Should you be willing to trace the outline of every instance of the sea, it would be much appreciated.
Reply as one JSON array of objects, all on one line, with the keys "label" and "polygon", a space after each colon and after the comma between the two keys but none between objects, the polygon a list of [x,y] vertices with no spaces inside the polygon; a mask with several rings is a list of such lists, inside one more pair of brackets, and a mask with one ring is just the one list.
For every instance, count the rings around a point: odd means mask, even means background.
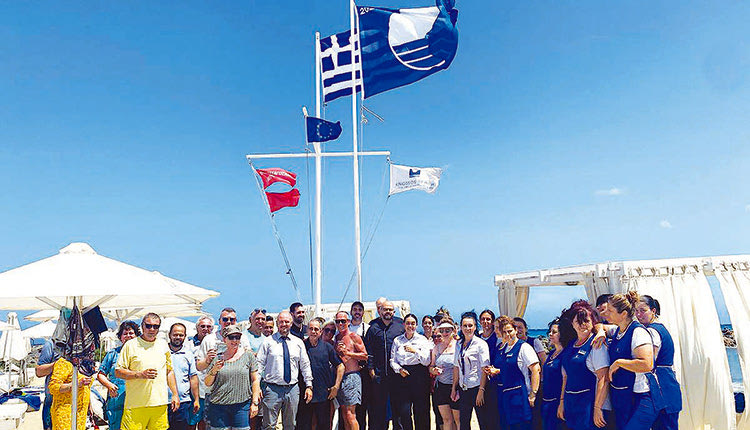
[{"label": "sea", "polygon": [[[738,355],[738,352],[736,348],[726,348],[726,349],[733,385],[736,391],[742,389],[742,377],[741,368]],[[534,337],[540,336],[547,337],[547,328],[543,329],[529,329],[528,335]],[[723,329],[730,329],[732,328],[731,324],[725,324],[720,327]]]}]

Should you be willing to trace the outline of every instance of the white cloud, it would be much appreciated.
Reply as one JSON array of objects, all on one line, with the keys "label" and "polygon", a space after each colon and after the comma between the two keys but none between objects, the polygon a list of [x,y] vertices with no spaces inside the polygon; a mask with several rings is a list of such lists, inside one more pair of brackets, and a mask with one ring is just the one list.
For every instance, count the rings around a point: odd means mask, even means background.
[{"label": "white cloud", "polygon": [[750,204],[746,205],[745,206],[745,210],[746,212],[750,212]]},{"label": "white cloud", "polygon": [[617,196],[623,194],[624,190],[614,187],[613,188],[602,190],[598,190],[594,193],[597,195],[606,196]]},{"label": "white cloud", "polygon": [[665,229],[669,229],[673,228],[673,226],[667,219],[660,221],[659,225],[660,227]]}]

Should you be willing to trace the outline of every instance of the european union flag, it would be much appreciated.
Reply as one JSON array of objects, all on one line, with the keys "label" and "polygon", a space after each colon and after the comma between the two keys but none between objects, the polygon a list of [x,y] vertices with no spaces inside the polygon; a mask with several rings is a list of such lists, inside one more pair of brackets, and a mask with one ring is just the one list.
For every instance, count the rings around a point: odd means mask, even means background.
[{"label": "european union flag", "polygon": [[342,128],[339,122],[332,122],[312,116],[307,116],[306,120],[307,142],[324,142],[334,140],[338,138],[342,132]]}]

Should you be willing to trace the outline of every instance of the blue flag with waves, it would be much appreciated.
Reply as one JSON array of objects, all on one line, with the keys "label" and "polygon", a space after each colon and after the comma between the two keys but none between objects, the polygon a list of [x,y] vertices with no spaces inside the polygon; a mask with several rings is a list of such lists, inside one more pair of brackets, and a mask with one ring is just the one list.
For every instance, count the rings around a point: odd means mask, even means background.
[{"label": "blue flag with waves", "polygon": [[448,67],[455,57],[458,44],[458,32],[456,26],[458,11],[454,8],[455,0],[436,0],[436,6],[423,8],[391,9],[362,6],[358,7],[363,82],[365,98],[396,88],[413,83]]}]

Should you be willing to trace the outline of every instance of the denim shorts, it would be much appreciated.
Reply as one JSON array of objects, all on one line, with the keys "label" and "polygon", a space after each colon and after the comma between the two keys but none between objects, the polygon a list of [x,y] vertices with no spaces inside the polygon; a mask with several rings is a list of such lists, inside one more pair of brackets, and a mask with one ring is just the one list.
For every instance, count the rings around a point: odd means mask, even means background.
[{"label": "denim shorts", "polygon": [[249,428],[249,420],[250,400],[241,403],[224,405],[211,403],[207,410],[207,419],[209,424],[212,429],[233,428],[239,430]]},{"label": "denim shorts", "polygon": [[188,424],[192,426],[198,424],[202,420],[203,420],[206,407],[206,402],[204,398],[200,398],[199,401],[200,405],[200,409],[194,414],[191,407],[190,412],[189,410]]}]

